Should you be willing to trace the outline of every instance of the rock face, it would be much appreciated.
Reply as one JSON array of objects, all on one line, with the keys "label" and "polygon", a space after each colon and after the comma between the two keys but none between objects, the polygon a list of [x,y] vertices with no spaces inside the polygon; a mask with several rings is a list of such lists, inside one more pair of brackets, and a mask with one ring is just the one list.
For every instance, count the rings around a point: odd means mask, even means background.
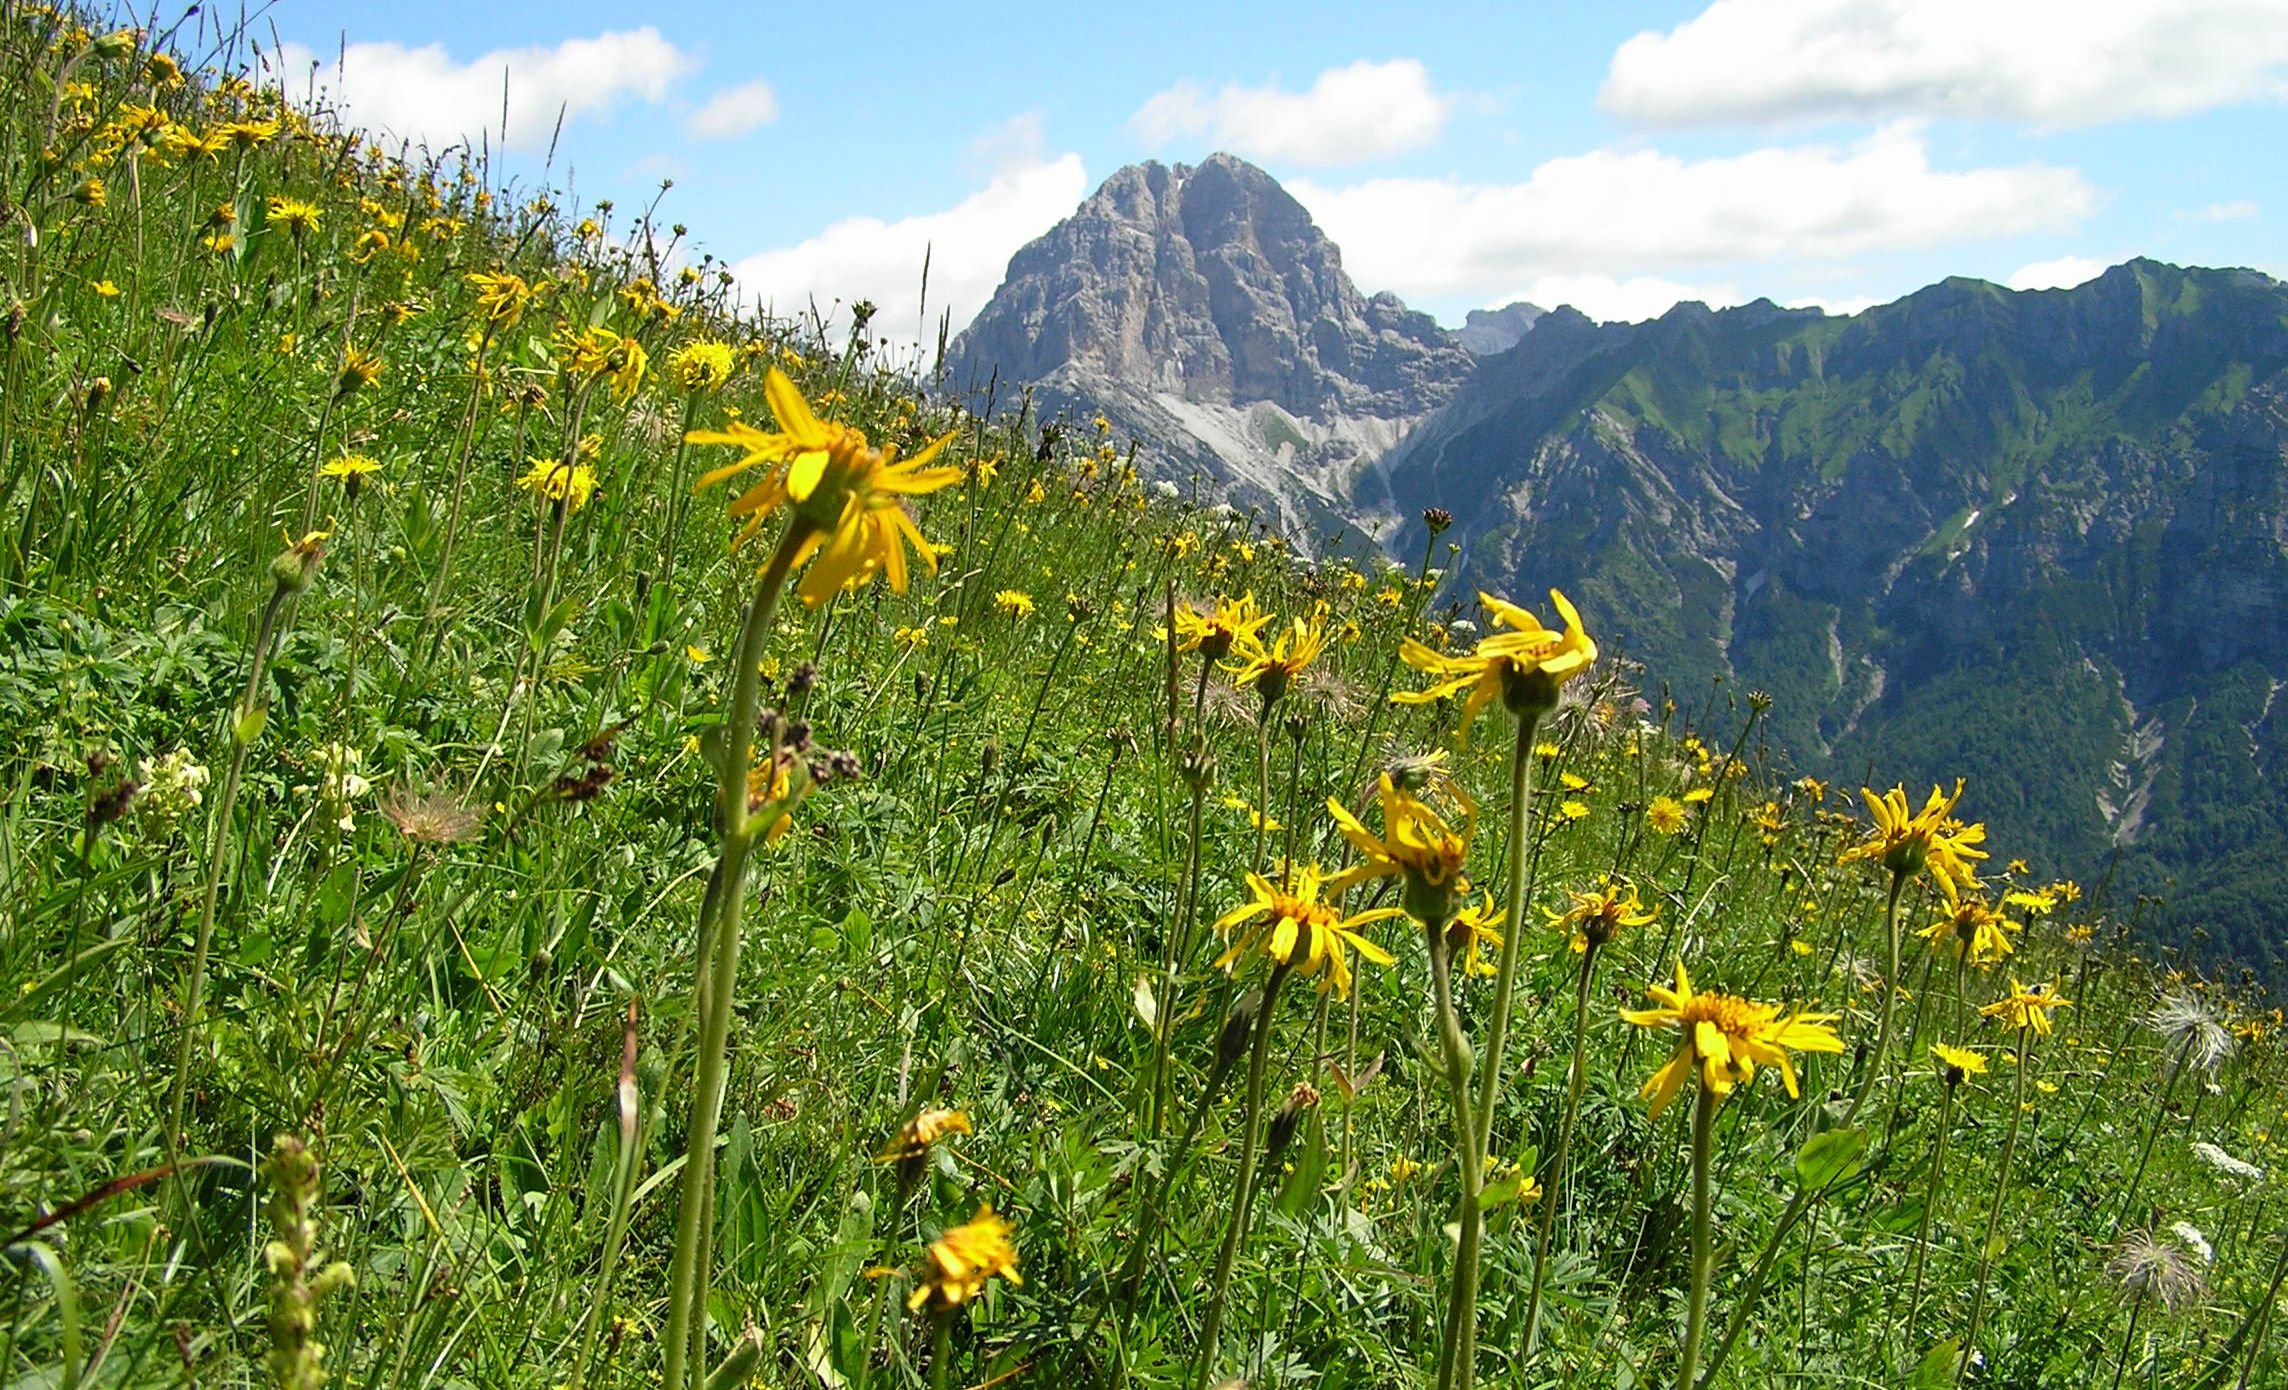
[{"label": "rock face", "polygon": [[1686,708],[1700,709],[1715,678],[1737,697],[1758,686],[1777,697],[1767,732],[1801,766],[1843,779],[1972,780],[1966,812],[1993,823],[1997,844],[2046,871],[2098,878],[2119,855],[2111,892],[2166,894],[2176,929],[2260,962],[2280,949],[2277,903],[2288,900],[2288,703],[2275,698],[2288,684],[2288,286],[2253,271],[2185,269],[2136,260],[2072,290],[2014,293],[1983,282],[1953,279],[1848,319],[1760,304],[1716,313],[1689,303],[1648,324],[1599,326],[1564,308],[1545,316],[1362,480],[1368,510],[1409,517],[1434,504],[1456,513],[1463,581],[1533,598],[1556,584]]},{"label": "rock face", "polygon": [[1494,310],[1470,310],[1463,326],[1453,334],[1457,341],[1475,356],[1484,357],[1504,352],[1515,346],[1548,311],[1528,302],[1518,301]]},{"label": "rock face", "polygon": [[1293,198],[1262,170],[1221,153],[1194,167],[1145,163],[1116,172],[1070,217],[1013,256],[1002,287],[948,352],[949,381],[972,393],[996,378],[1003,390],[1030,385],[1042,407],[1101,413],[1146,445],[1139,462],[1154,475],[1180,482],[1201,478],[1237,504],[1257,506],[1300,538],[1345,519],[1354,475],[1456,390],[1472,369],[1470,354],[1432,320],[1389,295],[1362,296],[1342,269],[1340,253]]}]

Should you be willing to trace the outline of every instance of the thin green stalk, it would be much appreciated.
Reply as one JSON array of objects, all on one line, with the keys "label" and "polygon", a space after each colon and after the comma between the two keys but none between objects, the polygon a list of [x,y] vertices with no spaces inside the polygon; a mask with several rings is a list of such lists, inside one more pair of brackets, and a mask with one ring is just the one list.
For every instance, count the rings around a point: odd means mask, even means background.
[{"label": "thin green stalk", "polygon": [[1919,1220],[1912,1274],[1910,1297],[1903,1344],[1908,1355],[1914,1355],[1916,1329],[1919,1320],[1920,1300],[1929,1248],[1929,1232],[1941,1194],[1952,1107],[1956,1085],[1949,1084],[1944,1087],[1936,1137],[1923,1209]]},{"label": "thin green stalk", "polygon": [[2142,1296],[2132,1302],[2130,1315],[2111,1382],[2111,1390],[2119,1390],[2135,1339],[2145,1301]]},{"label": "thin green stalk", "polygon": [[1255,832],[1253,853],[1250,863],[1252,871],[1259,875],[1263,873],[1270,803],[1268,726],[1274,701],[1267,699],[1262,702],[1256,726],[1257,778],[1255,805],[1253,815]]},{"label": "thin green stalk", "polygon": [[1476,1122],[1480,1143],[1491,1148],[1494,1117],[1502,1086],[1505,1045],[1517,969],[1527,919],[1526,884],[1533,745],[1540,715],[1538,710],[1530,710],[1516,717],[1516,739],[1511,762],[1509,829],[1505,853],[1507,908],[1507,927],[1502,944],[1487,1035]]},{"label": "thin green stalk", "polygon": [[1687,1325],[1677,1382],[1678,1390],[1693,1390],[1705,1323],[1713,1252],[1712,1243],[1711,1194],[1714,1119],[1719,1098],[1704,1084],[1698,1086],[1692,1133],[1692,1174],[1693,1202],[1691,1236],[1691,1262]]},{"label": "thin green stalk", "polygon": [[1288,973],[1287,964],[1275,964],[1266,983],[1255,1024],[1242,1118],[1240,1160],[1229,1216],[1214,1271],[1209,1301],[1203,1320],[1191,1380],[1194,1390],[1206,1390],[1214,1368],[1231,1275],[1241,1239],[1247,1225],[1259,1156],[1263,1091],[1278,993]]},{"label": "thin green stalk", "polygon": [[1904,872],[1894,870],[1885,908],[1887,951],[1884,989],[1876,1045],[1866,1064],[1866,1069],[1849,1108],[1841,1122],[1841,1127],[1847,1127],[1853,1123],[1869,1097],[1885,1062],[1891,1037],[1898,986],[1900,947],[1898,908],[1907,877]]},{"label": "thin green stalk", "polygon": [[951,1357],[950,1332],[952,1315],[940,1313],[934,1320],[931,1364],[931,1380],[932,1390],[945,1390],[949,1383],[949,1364]]},{"label": "thin green stalk", "polygon": [[703,1365],[704,1358],[691,1355],[704,1323],[715,1138],[727,1071],[726,1042],[735,989],[748,855],[763,827],[752,823],[746,801],[759,701],[759,666],[780,594],[811,527],[793,519],[756,586],[742,629],[730,703],[720,734],[717,805],[723,843],[709,892],[714,918],[702,918],[697,959],[700,963],[695,989],[701,1035],[669,1290],[669,1314],[663,1385],[669,1390],[681,1390],[690,1382],[687,1365]]},{"label": "thin green stalk", "polygon": [[1600,944],[1591,940],[1584,952],[1577,979],[1571,1059],[1566,1103],[1561,1122],[1558,1143],[1543,1181],[1542,1208],[1539,1215],[1523,1345],[1524,1358],[1530,1359],[1537,1349],[1538,1323],[1557,1206],[1561,1196],[1585,1082],[1585,1045],[1588,997]]},{"label": "thin green stalk", "polygon": [[1983,1232],[1972,1310],[1956,1367],[1954,1384],[1961,1385],[1970,1360],[1976,1353],[1977,1337],[1982,1323],[1998,1225],[2006,1197],[2023,1114],[2031,1035],[2031,1029],[2021,1027],[2016,1041],[2017,1067],[2010,1122],[1995,1181],[1995,1190]]},{"label": "thin green stalk", "polygon": [[2131,1214],[2153,1151],[2163,1119],[2172,1101],[2177,1084],[2183,1074],[2195,1036],[2188,1035],[2173,1062],[2159,1103],[2152,1114],[2137,1166],[2125,1190],[2122,1206],[2115,1218],[2114,1226],[2117,1232]]},{"label": "thin green stalk", "polygon": [[1442,1340],[1438,1379],[1439,1390],[1471,1390],[1475,1368],[1476,1301],[1483,1222],[1479,1196],[1484,1169],[1484,1144],[1477,1130],[1470,1085],[1474,1059],[1454,1005],[1449,956],[1444,922],[1425,922],[1424,927],[1448,1089],[1453,1109],[1460,1194],[1457,1212],[1459,1235],[1448,1291],[1445,1336]]},{"label": "thin green stalk", "polygon": [[215,805],[206,886],[195,936],[193,958],[184,993],[181,1028],[165,1138],[171,1163],[181,1163],[182,1123],[191,1061],[197,1042],[212,935],[222,882],[232,842],[233,813],[251,743],[259,733],[267,712],[261,693],[267,658],[285,604],[296,588],[282,576],[274,578],[272,593],[259,620],[247,684],[231,721],[232,758]]}]

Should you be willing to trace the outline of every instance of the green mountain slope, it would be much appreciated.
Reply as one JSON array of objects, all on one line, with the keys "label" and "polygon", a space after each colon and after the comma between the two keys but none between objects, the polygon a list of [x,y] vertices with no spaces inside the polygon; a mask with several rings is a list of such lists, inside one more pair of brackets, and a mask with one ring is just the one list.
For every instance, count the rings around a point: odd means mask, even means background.
[{"label": "green mountain slope", "polygon": [[1974,810],[2014,844],[2038,845],[2049,869],[2100,878],[2114,865],[2113,893],[2163,897],[2146,916],[2162,933],[2265,962],[2280,940],[2270,911],[2288,889],[2288,805],[2276,695],[2288,672],[2288,286],[2252,271],[2184,269],[2140,259],[2073,290],[2018,293],[1959,278],[1847,319],[1759,304],[1719,313],[1689,304],[1645,325],[1600,325],[1561,310],[1497,358],[1376,472],[1362,505],[1452,509],[1461,524],[1461,581],[1528,594],[1563,586],[1684,702],[1703,698],[1712,679],[1775,694],[1774,738],[1800,767],[1850,781],[1873,765],[1912,782],[1969,776]]}]

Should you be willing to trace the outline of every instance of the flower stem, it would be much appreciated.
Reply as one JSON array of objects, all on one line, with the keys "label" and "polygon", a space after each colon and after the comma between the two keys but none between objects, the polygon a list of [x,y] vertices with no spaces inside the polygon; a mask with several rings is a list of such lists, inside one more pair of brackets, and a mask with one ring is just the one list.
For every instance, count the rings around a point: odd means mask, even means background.
[{"label": "flower stem", "polygon": [[1561,1121],[1558,1143],[1543,1182],[1542,1208],[1539,1217],[1532,1276],[1525,1321],[1524,1356],[1530,1359],[1537,1347],[1539,1317],[1554,1224],[1585,1083],[1585,1042],[1588,998],[1599,945],[1592,941],[1584,952],[1577,980],[1571,1063],[1566,1104]]},{"label": "flower stem", "polygon": [[1494,1118],[1502,1082],[1505,1045],[1516,974],[1527,915],[1526,882],[1533,743],[1539,720],[1538,711],[1518,716],[1510,779],[1510,818],[1506,856],[1507,929],[1503,941],[1485,1047],[1485,1065],[1480,1081],[1476,1126],[1480,1143],[1490,1148]]},{"label": "flower stem", "polygon": [[1692,1139],[1692,1169],[1693,1203],[1691,1235],[1691,1263],[1687,1326],[1677,1382],[1678,1390],[1692,1390],[1705,1326],[1708,1290],[1712,1268],[1711,1178],[1714,1121],[1718,1100],[1714,1093],[1703,1083],[1697,1087]]},{"label": "flower stem", "polygon": [[1971,1358],[1975,1355],[1977,1336],[1982,1322],[1997,1230],[2008,1187],[2023,1114],[2031,1029],[2020,1028],[2016,1042],[2017,1068],[2010,1122],[1998,1167],[1994,1192],[1983,1234],[1972,1310],[1956,1367],[1955,1385],[1961,1384]]},{"label": "flower stem", "polygon": [[695,992],[700,1041],[670,1283],[664,1380],[665,1390],[682,1390],[691,1378],[686,1367],[704,1365],[704,1357],[692,1357],[694,1343],[701,1337],[708,1280],[714,1145],[727,1072],[726,1042],[735,988],[748,855],[762,827],[749,823],[747,777],[752,758],[759,698],[759,665],[781,592],[810,528],[792,521],[757,584],[742,628],[730,707],[719,731],[718,808],[722,845],[700,924]]},{"label": "flower stem", "polygon": [[1908,1311],[1903,1342],[1907,1355],[1913,1355],[1926,1262],[1929,1249],[1929,1233],[1941,1193],[1955,1085],[1947,1085],[1943,1091],[1937,1131],[1924,1205],[1919,1221]]},{"label": "flower stem", "polygon": [[1262,1099],[1277,996],[1289,970],[1285,963],[1275,965],[1266,983],[1262,1003],[1255,1023],[1243,1109],[1240,1160],[1228,1222],[1218,1254],[1191,1379],[1195,1390],[1206,1390],[1213,1370],[1232,1270],[1249,1215],[1260,1148]]},{"label": "flower stem", "polygon": [[1474,1381],[1476,1310],[1482,1219],[1479,1197],[1484,1167],[1484,1145],[1476,1127],[1470,1087],[1473,1057],[1455,1009],[1444,922],[1425,922],[1425,932],[1448,1087],[1455,1116],[1457,1164],[1460,1188],[1457,1216],[1459,1235],[1449,1286],[1446,1322],[1438,1375],[1439,1390],[1468,1390]]},{"label": "flower stem", "polygon": [[262,683],[269,651],[278,628],[280,614],[292,591],[288,584],[276,583],[260,618],[245,692],[234,710],[230,732],[232,756],[214,812],[206,888],[196,931],[191,969],[185,986],[181,1029],[165,1139],[172,1164],[181,1165],[182,1125],[191,1061],[197,1042],[212,937],[224,872],[232,842],[233,813],[251,743],[263,721]]},{"label": "flower stem", "polygon": [[1898,987],[1900,952],[1898,909],[1907,874],[1894,870],[1885,910],[1887,950],[1884,990],[1876,1043],[1849,1109],[1841,1120],[1839,1127],[1848,1127],[1853,1123],[1869,1097],[1883,1067],[1891,1038]]}]

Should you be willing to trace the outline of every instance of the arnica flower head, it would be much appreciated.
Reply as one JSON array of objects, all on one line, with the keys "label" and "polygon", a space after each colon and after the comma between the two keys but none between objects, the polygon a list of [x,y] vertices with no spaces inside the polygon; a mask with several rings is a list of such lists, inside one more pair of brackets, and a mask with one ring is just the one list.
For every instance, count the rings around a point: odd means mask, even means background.
[{"label": "arnica flower head", "polygon": [[1254,642],[1262,629],[1274,616],[1259,610],[1250,592],[1236,600],[1218,595],[1210,609],[1202,611],[1186,603],[1177,607],[1174,618],[1179,651],[1186,653],[1198,651],[1207,662],[1221,661],[1244,641]]},{"label": "arnica flower head", "polygon": [[1562,683],[1593,666],[1598,654],[1595,642],[1586,634],[1577,611],[1561,592],[1551,589],[1550,599],[1566,625],[1563,633],[1548,630],[1528,610],[1483,592],[1478,596],[1494,619],[1495,633],[1480,640],[1470,655],[1449,656],[1408,637],[1400,651],[1405,663],[1433,677],[1433,684],[1421,690],[1393,694],[1393,702],[1424,705],[1469,690],[1461,719],[1463,735],[1486,704],[1499,697],[1514,714],[1537,716],[1555,706]]},{"label": "arnica flower head", "polygon": [[265,201],[268,221],[282,225],[297,238],[316,228],[323,211],[313,202],[282,195],[272,195]]},{"label": "arnica flower head", "polygon": [[2048,1036],[2054,1031],[2050,1013],[2058,1008],[2070,1006],[2070,1002],[2057,996],[2053,987],[2047,984],[2030,991],[2013,975],[2009,994],[1979,1009],[1982,1016],[2001,1020],[2007,1028],[2020,1031],[2030,1028],[2039,1036]]},{"label": "arnica flower head", "polygon": [[933,1313],[950,1316],[984,1291],[989,1280],[997,1275],[1021,1287],[1012,1227],[986,1204],[972,1221],[951,1229],[928,1247],[916,1288],[909,1300],[909,1312],[926,1308]]},{"label": "arnica flower head", "polygon": [[1961,891],[1979,887],[1972,861],[1988,858],[1986,852],[1975,847],[1985,839],[1984,824],[1964,825],[1950,815],[1962,794],[1964,783],[1960,778],[1951,795],[1935,786],[1921,811],[1912,811],[1902,786],[1879,795],[1864,787],[1861,792],[1876,821],[1870,839],[1845,851],[1838,860],[1842,863],[1874,858],[1901,880],[1927,868],[1951,904],[1957,901]]},{"label": "arnica flower head", "polygon": [[1330,886],[1337,893],[1367,879],[1393,875],[1402,879],[1405,911],[1419,921],[1442,923],[1451,918],[1475,828],[1476,804],[1456,787],[1452,795],[1462,811],[1462,825],[1456,831],[1429,803],[1399,788],[1386,772],[1377,783],[1384,829],[1378,836],[1332,796],[1326,803],[1341,832],[1363,860],[1340,875]]},{"label": "arnica flower head", "polygon": [[346,397],[374,384],[382,373],[384,366],[383,358],[377,352],[353,346],[346,349],[336,377],[336,396]]},{"label": "arnica flower head", "polygon": [[[1455,912],[1446,925],[1447,949],[1464,977],[1492,978],[1499,973],[1495,961],[1488,958],[1488,951],[1499,951],[1505,943],[1500,927],[1507,913],[1495,905],[1490,893],[1481,893],[1480,900]],[[1461,891],[1466,894],[1468,887],[1466,880]]]},{"label": "arnica flower head", "polygon": [[1266,706],[1277,702],[1326,648],[1326,607],[1322,602],[1308,619],[1296,618],[1267,645],[1255,633],[1237,638],[1232,653],[1237,660],[1225,663],[1237,687],[1255,689]]},{"label": "arnica flower head", "polygon": [[1319,992],[1347,998],[1351,975],[1346,953],[1351,949],[1373,964],[1389,966],[1395,958],[1359,933],[1360,926],[1402,915],[1396,908],[1377,909],[1345,919],[1333,906],[1321,900],[1322,872],[1316,865],[1296,867],[1290,885],[1282,887],[1253,872],[1246,877],[1252,898],[1219,917],[1213,925],[1218,934],[1235,940],[1215,964],[1228,970],[1241,960],[1259,954],[1305,978],[1317,976]]},{"label": "arnica flower head", "polygon": [[2011,934],[2022,930],[2022,925],[2003,916],[1982,896],[1967,895],[1957,898],[1949,912],[1918,932],[1934,953],[1951,951],[1960,961],[1983,970],[2015,952]]},{"label": "arnica flower head", "polygon": [[330,460],[319,467],[319,475],[340,482],[352,500],[357,496],[367,478],[380,471],[382,466],[379,461],[364,455],[349,454]]},{"label": "arnica flower head", "polygon": [[969,1134],[973,1132],[969,1116],[959,1109],[925,1107],[902,1125],[877,1156],[877,1162],[898,1166],[900,1182],[908,1184],[919,1178],[921,1168],[932,1149],[939,1141],[953,1134]]},{"label": "arnica flower head", "polygon": [[1571,891],[1571,904],[1563,913],[1543,909],[1552,927],[1569,935],[1571,948],[1577,955],[1607,944],[1623,929],[1648,925],[1656,919],[1658,908],[1645,909],[1633,883],[1607,876],[1596,889]]},{"label": "arnica flower head", "polygon": [[554,458],[534,458],[528,460],[528,471],[517,479],[517,486],[544,500],[564,504],[568,512],[576,512],[588,503],[598,491],[596,473],[585,463],[566,464]]},{"label": "arnica flower head", "polygon": [[959,467],[928,466],[954,435],[941,435],[910,460],[898,461],[894,447],[872,448],[862,430],[819,420],[792,381],[774,366],[766,378],[766,395],[780,429],[770,433],[736,421],[723,430],[690,431],[689,443],[732,445],[745,451],[740,460],[702,475],[696,487],[701,490],[751,469],[764,468],[764,476],[730,505],[732,514],[746,519],[733,544],[751,537],[769,513],[788,505],[803,533],[795,563],[818,556],[798,589],[807,605],[820,605],[854,581],[863,586],[878,572],[901,594],[907,587],[909,543],[934,574],[938,557],[909,514],[905,500],[962,481]]},{"label": "arnica flower head", "polygon": [[736,365],[736,353],[729,344],[717,340],[703,339],[684,344],[669,356],[668,371],[684,391],[694,393],[707,393],[719,390],[730,380]]},{"label": "arnica flower head", "polygon": [[1624,1021],[1646,1028],[1675,1027],[1680,1035],[1675,1053],[1643,1086],[1639,1097],[1650,1101],[1649,1114],[1656,1119],[1698,1069],[1700,1084],[1717,1102],[1727,1097],[1735,1085],[1752,1080],[1757,1065],[1778,1067],[1790,1097],[1801,1094],[1789,1052],[1842,1053],[1843,1042],[1829,1026],[1839,1015],[1806,1013],[1800,1009],[1783,1017],[1778,1004],[1760,1003],[1720,993],[1695,992],[1681,960],[1677,961],[1675,987],[1652,985],[1647,991],[1660,1007],[1644,1010],[1621,1010]]},{"label": "arnica flower head", "polygon": [[516,323],[533,295],[533,288],[523,277],[503,272],[471,272],[464,278],[476,293],[478,310],[490,329],[506,329]]},{"label": "arnica flower head", "polygon": [[1035,602],[1029,594],[1021,590],[1007,589],[996,593],[994,600],[996,608],[1005,615],[1012,618],[1030,617],[1035,611]]},{"label": "arnica flower head", "polygon": [[1930,1045],[1930,1054],[1938,1066],[1938,1074],[1949,1088],[1960,1085],[1966,1078],[1985,1074],[1988,1070],[1988,1062],[1983,1053],[1935,1042]]},{"label": "arnica flower head", "polygon": [[563,371],[573,379],[608,379],[614,400],[623,402],[633,395],[648,368],[648,358],[639,341],[593,324],[575,333],[560,331],[553,345]]}]

